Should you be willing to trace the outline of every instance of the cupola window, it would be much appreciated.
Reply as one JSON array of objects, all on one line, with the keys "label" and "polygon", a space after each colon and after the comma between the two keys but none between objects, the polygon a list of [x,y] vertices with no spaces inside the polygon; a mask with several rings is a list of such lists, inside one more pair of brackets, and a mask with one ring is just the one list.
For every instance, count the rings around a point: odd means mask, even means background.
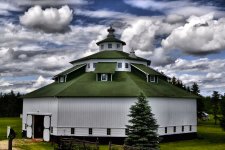
[{"label": "cupola window", "polygon": [[107,81],[108,79],[108,75],[106,74],[101,74],[101,81]]},{"label": "cupola window", "polygon": [[93,68],[96,68],[96,63],[93,63]]},{"label": "cupola window", "polygon": [[101,44],[101,48],[103,51],[104,48],[104,44]]},{"label": "cupola window", "polygon": [[112,44],[108,44],[108,48],[112,49],[110,48],[112,48]]},{"label": "cupola window", "polygon": [[122,63],[119,63],[117,64],[118,68],[122,68]]},{"label": "cupola window", "polygon": [[88,63],[87,66],[87,68],[90,68],[90,63]]},{"label": "cupola window", "polygon": [[129,68],[129,64],[127,63],[125,63],[125,68]]}]

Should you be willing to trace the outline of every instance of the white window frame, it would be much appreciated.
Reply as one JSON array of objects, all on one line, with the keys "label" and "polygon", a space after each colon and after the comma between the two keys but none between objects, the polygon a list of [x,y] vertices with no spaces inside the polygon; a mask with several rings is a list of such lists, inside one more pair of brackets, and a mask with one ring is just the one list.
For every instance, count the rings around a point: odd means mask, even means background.
[{"label": "white window frame", "polygon": [[125,63],[125,68],[129,68],[129,63]]},{"label": "white window frame", "polygon": [[[122,62],[119,62],[117,65],[118,68],[122,68]],[[121,64],[121,67],[119,67],[119,64]]]},{"label": "white window frame", "polygon": [[[108,75],[107,74],[101,74],[101,81],[108,81]],[[105,75],[105,79],[102,77]]]},{"label": "white window frame", "polygon": [[104,48],[104,44],[99,45],[101,46],[101,50],[105,49]]},{"label": "white window frame", "polygon": [[[108,43],[108,48],[111,49],[112,49],[112,44],[113,43]],[[111,47],[109,46],[110,44],[111,46]]]},{"label": "white window frame", "polygon": [[60,76],[59,81],[61,83],[65,82],[65,77],[64,76]]},{"label": "white window frame", "polygon": [[155,76],[151,76],[150,74],[149,79],[149,81],[152,82],[156,82],[156,80]]}]

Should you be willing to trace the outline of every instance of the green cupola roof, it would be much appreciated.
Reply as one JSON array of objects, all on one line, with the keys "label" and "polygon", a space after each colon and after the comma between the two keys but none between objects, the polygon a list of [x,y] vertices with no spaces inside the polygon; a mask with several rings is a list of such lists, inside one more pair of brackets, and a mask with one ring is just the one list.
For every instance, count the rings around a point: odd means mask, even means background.
[{"label": "green cupola roof", "polygon": [[114,31],[115,33],[115,29],[112,28],[112,26],[107,30],[108,32],[107,38],[103,40],[96,43],[97,45],[101,45],[99,44],[109,42],[115,42],[123,44],[121,45],[126,45],[126,43],[125,42],[120,40],[116,38],[115,39]]}]

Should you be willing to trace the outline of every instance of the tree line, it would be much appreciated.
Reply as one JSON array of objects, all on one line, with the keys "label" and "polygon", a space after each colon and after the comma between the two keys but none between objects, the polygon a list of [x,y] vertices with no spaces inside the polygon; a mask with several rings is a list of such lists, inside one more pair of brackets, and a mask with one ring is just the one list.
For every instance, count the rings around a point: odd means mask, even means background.
[{"label": "tree line", "polygon": [[22,115],[22,105],[23,103],[22,98],[20,93],[15,93],[12,91],[8,93],[0,93],[0,117],[18,117],[21,113]]}]

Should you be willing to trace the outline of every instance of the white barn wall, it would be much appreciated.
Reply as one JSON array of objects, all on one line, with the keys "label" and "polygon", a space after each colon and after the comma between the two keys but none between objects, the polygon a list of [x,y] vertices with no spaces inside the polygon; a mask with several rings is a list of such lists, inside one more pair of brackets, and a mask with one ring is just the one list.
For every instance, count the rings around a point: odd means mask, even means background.
[{"label": "white barn wall", "polygon": [[[70,128],[75,126],[75,136],[88,136],[88,128],[93,128],[93,136],[107,136],[106,133],[107,128],[111,128],[111,136],[116,135],[121,137],[125,136],[125,125],[128,124],[128,120],[129,108],[136,100],[137,102],[136,98],[59,98],[58,126],[60,127],[58,130],[58,135],[63,135],[63,131],[67,133],[66,135],[70,135]],[[196,100],[192,99],[165,98],[164,98],[148,98],[150,104],[160,127],[158,133],[161,135],[165,135],[165,127],[167,127],[167,134],[174,134],[195,132],[197,131]],[[176,133],[173,132],[173,126],[176,126]],[[189,131],[189,126],[192,125],[192,131]],[[184,126],[184,132],[182,132],[182,126]]]},{"label": "white barn wall", "polygon": [[27,119],[27,114],[33,114],[40,115],[51,114],[51,126],[54,127],[53,129],[53,134],[57,135],[57,129],[58,128],[54,128],[58,126],[57,125],[58,114],[57,116],[58,110],[58,99],[56,98],[32,98],[26,99],[26,97],[23,101],[23,118],[22,123],[23,121],[22,128],[24,130],[25,130],[25,126]]}]

